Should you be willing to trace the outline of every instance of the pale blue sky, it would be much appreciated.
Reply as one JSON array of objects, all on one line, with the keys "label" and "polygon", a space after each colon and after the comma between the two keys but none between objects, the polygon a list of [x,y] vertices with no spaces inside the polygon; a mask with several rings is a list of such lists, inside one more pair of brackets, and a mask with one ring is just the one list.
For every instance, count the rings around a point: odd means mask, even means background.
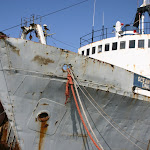
[{"label": "pale blue sky", "polygon": [[[50,26],[51,32],[49,33],[57,33],[52,36],[56,39],[61,41],[67,44],[72,45],[70,46],[66,45],[54,40],[55,39],[48,38],[48,44],[65,49],[77,52],[77,48],[79,48],[80,44],[80,37],[92,31],[92,27],[93,15],[93,10],[94,0],[89,0],[79,5],[65,10],[43,18],[42,20],[42,24],[46,24]],[[21,17],[25,17],[29,18],[31,14],[40,15],[44,15],[80,2],[84,0],[25,0],[27,1],[20,0],[1,0],[0,19],[1,17],[0,26],[0,31],[13,26],[17,25],[21,23]],[[113,27],[117,21],[121,21],[123,23],[129,23],[133,22],[133,19],[136,13],[137,5],[137,0],[96,0],[95,25],[95,30],[102,28],[102,17],[104,11],[105,21],[105,27]],[[11,37],[16,37],[18,38],[21,31],[20,27],[15,28],[4,32]],[[143,0],[139,0],[141,5],[142,1]]]}]

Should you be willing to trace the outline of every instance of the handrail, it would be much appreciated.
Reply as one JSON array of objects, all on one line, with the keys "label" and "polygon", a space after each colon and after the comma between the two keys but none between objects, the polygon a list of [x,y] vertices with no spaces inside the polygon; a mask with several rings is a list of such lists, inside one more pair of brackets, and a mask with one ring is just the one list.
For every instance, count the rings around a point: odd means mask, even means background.
[{"label": "handrail", "polygon": [[[112,27],[108,28],[104,28],[104,26],[102,29],[94,30],[94,31],[89,33],[85,35],[80,38],[80,47],[84,46],[84,45],[92,43],[96,41],[108,38],[115,36],[115,31],[113,30],[116,30]],[[144,34],[150,34],[150,22],[144,22]],[[126,25],[121,28],[126,28],[128,26],[133,26],[133,23]],[[142,29],[141,28],[136,31],[140,34],[142,33]]]}]

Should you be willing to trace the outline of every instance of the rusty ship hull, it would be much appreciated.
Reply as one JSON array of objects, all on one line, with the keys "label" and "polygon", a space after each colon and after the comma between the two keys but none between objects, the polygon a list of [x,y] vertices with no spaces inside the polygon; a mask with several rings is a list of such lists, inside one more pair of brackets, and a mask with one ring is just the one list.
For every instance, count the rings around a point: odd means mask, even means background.
[{"label": "rusty ship hull", "polygon": [[[86,89],[91,95],[104,112],[108,114],[119,127],[115,125],[115,129],[110,123],[114,124],[110,118],[105,119],[104,116],[108,117],[106,114],[100,115],[88,101],[83,93],[79,91],[87,116],[97,137],[104,149],[109,150],[115,150],[128,149],[126,150],[148,149],[150,136],[150,108],[150,98],[146,96],[136,94],[133,92],[134,82],[134,73],[107,63],[93,59],[62,49],[30,41],[6,37],[0,40],[0,98],[2,106],[1,107],[1,137],[0,145],[7,148],[25,150],[92,150],[96,149],[85,130],[83,126],[77,111],[73,97],[70,91],[70,97],[67,104],[65,104],[66,97],[65,93],[67,78],[67,73],[63,67],[66,65],[71,65],[73,71],[81,87]],[[47,113],[42,116],[39,115],[43,112]],[[40,117],[46,120],[40,120],[39,117]]]}]

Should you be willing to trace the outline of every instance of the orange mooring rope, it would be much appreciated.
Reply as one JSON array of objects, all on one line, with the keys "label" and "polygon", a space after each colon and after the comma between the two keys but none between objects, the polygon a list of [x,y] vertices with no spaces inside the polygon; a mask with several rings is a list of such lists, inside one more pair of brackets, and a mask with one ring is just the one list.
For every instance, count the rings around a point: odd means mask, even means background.
[{"label": "orange mooring rope", "polygon": [[97,148],[99,150],[101,150],[101,148],[99,148],[99,147],[96,142],[95,142],[88,129],[84,121],[79,107],[75,94],[73,86],[73,83],[72,78],[70,74],[69,69],[68,70],[68,75],[67,79],[68,79],[66,87],[68,88],[68,84],[72,85],[71,86],[71,88],[74,99],[77,109],[78,112],[83,125],[85,129],[93,143]]}]

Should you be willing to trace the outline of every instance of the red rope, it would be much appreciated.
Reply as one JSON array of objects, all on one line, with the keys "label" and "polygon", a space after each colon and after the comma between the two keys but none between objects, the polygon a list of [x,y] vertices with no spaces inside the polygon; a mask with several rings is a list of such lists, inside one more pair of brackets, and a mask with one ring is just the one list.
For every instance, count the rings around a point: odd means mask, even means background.
[{"label": "red rope", "polygon": [[66,98],[65,105],[68,101],[69,95],[69,79],[66,84],[66,91],[65,92]]},{"label": "red rope", "polygon": [[68,77],[67,76],[69,84],[71,84],[71,88],[74,99],[77,109],[78,112],[83,125],[85,129],[93,143],[97,148],[99,150],[101,150],[92,137],[84,121],[79,107],[75,94],[73,86],[73,82],[70,74],[69,73],[70,73],[68,69]]},{"label": "red rope", "polygon": [[73,84],[73,82],[71,82],[70,77],[71,79],[71,75],[69,73],[67,77],[68,80],[66,84],[66,91],[65,92],[66,98],[65,105],[68,101],[69,95],[69,84]]}]

